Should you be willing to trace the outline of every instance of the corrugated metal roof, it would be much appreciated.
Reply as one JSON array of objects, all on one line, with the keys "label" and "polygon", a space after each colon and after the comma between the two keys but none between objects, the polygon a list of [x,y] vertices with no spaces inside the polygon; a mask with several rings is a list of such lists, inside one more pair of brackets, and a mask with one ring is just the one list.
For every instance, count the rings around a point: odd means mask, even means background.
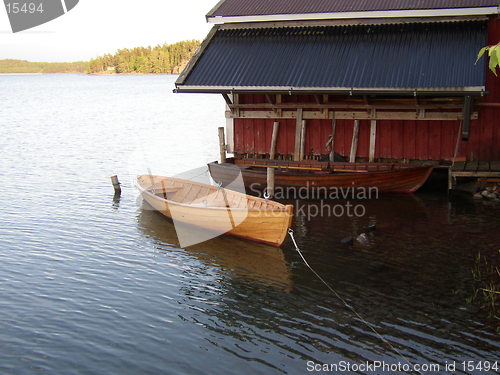
[{"label": "corrugated metal roof", "polygon": [[486,22],[476,22],[320,27],[304,27],[220,30],[216,32],[211,41],[190,71],[184,72],[177,84],[179,91],[198,91],[217,92],[240,91],[308,90],[312,92],[324,90],[339,91],[343,89],[371,89],[375,91],[387,89],[439,89],[438,91],[456,91],[460,88],[473,88],[476,92],[485,85],[485,62],[475,65],[477,51],[486,44]]},{"label": "corrugated metal roof", "polygon": [[306,0],[225,0],[217,5],[206,17],[226,17],[260,15],[324,13],[347,12],[380,11],[392,10],[437,9],[470,8],[499,6],[499,0]]}]

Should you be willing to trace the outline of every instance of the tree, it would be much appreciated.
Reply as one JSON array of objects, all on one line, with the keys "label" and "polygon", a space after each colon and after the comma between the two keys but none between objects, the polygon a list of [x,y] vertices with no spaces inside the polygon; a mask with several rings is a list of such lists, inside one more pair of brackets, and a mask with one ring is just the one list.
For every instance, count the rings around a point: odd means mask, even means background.
[{"label": "tree", "polygon": [[498,43],[498,44],[485,47],[481,49],[478,55],[476,63],[477,63],[486,52],[488,52],[489,60],[489,67],[492,72],[497,76],[497,67],[500,67],[500,43]]}]

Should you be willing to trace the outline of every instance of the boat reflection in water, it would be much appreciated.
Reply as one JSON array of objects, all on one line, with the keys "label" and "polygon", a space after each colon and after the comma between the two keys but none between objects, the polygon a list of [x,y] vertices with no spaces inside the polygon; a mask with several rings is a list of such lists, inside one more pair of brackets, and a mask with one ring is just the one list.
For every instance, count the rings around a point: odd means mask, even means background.
[{"label": "boat reflection in water", "polygon": [[[205,265],[215,266],[231,277],[240,278],[260,286],[271,287],[287,293],[292,291],[292,277],[282,249],[262,244],[246,241],[226,236],[222,236],[184,249],[185,252]],[[138,218],[138,228],[147,236],[155,241],[159,252],[168,252],[168,248],[180,249],[178,238],[173,223],[157,212],[153,211],[152,207],[147,202],[143,202]]]}]

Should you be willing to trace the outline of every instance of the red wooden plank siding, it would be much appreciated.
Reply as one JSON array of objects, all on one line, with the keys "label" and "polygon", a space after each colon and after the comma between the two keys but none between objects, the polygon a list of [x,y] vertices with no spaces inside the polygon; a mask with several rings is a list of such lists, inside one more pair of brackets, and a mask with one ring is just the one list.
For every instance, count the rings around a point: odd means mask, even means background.
[{"label": "red wooden plank siding", "polygon": [[[382,120],[377,122],[377,132],[375,158],[391,158],[417,160],[438,160],[451,159],[454,155],[460,123],[456,121],[412,121]],[[471,122],[469,141],[463,141],[460,136],[459,148],[457,156],[464,156],[469,160],[500,160],[500,107],[476,107],[479,118]],[[268,154],[274,119],[257,120],[249,119],[234,119],[234,135],[235,151],[239,153],[252,153]],[[307,120],[305,154],[324,155],[328,153],[325,145],[332,128],[332,120]],[[293,155],[295,140],[295,119],[281,120],[277,145],[277,154]],[[335,152],[345,156],[349,156],[351,145],[354,120],[338,120],[336,129]],[[496,77],[488,70],[486,84],[488,95],[483,100],[487,103],[500,103],[500,77]],[[370,121],[361,121],[359,135],[357,156],[367,158],[369,150]],[[500,18],[492,15],[489,25],[489,44],[500,43]],[[264,95],[240,94],[240,103],[255,104],[255,109],[259,109],[258,103],[267,103]],[[315,96],[307,95],[292,96],[283,95],[283,103],[315,103]]]}]

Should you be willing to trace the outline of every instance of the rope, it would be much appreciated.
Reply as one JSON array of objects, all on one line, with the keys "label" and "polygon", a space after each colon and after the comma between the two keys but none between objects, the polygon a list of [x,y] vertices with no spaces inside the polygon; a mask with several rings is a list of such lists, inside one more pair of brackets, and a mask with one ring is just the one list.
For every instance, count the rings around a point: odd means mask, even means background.
[{"label": "rope", "polygon": [[[289,227],[288,233],[292,240],[296,250],[300,256],[304,263],[321,282],[341,301],[343,305],[353,312],[356,317],[362,322],[382,341],[386,344],[392,349],[413,369],[411,362],[396,348],[375,329],[373,325],[364,319],[344,298],[323,279],[310,265],[305,258],[298,246],[293,234],[293,230]],[[422,375],[421,371],[415,370],[412,371],[416,372]]]}]

